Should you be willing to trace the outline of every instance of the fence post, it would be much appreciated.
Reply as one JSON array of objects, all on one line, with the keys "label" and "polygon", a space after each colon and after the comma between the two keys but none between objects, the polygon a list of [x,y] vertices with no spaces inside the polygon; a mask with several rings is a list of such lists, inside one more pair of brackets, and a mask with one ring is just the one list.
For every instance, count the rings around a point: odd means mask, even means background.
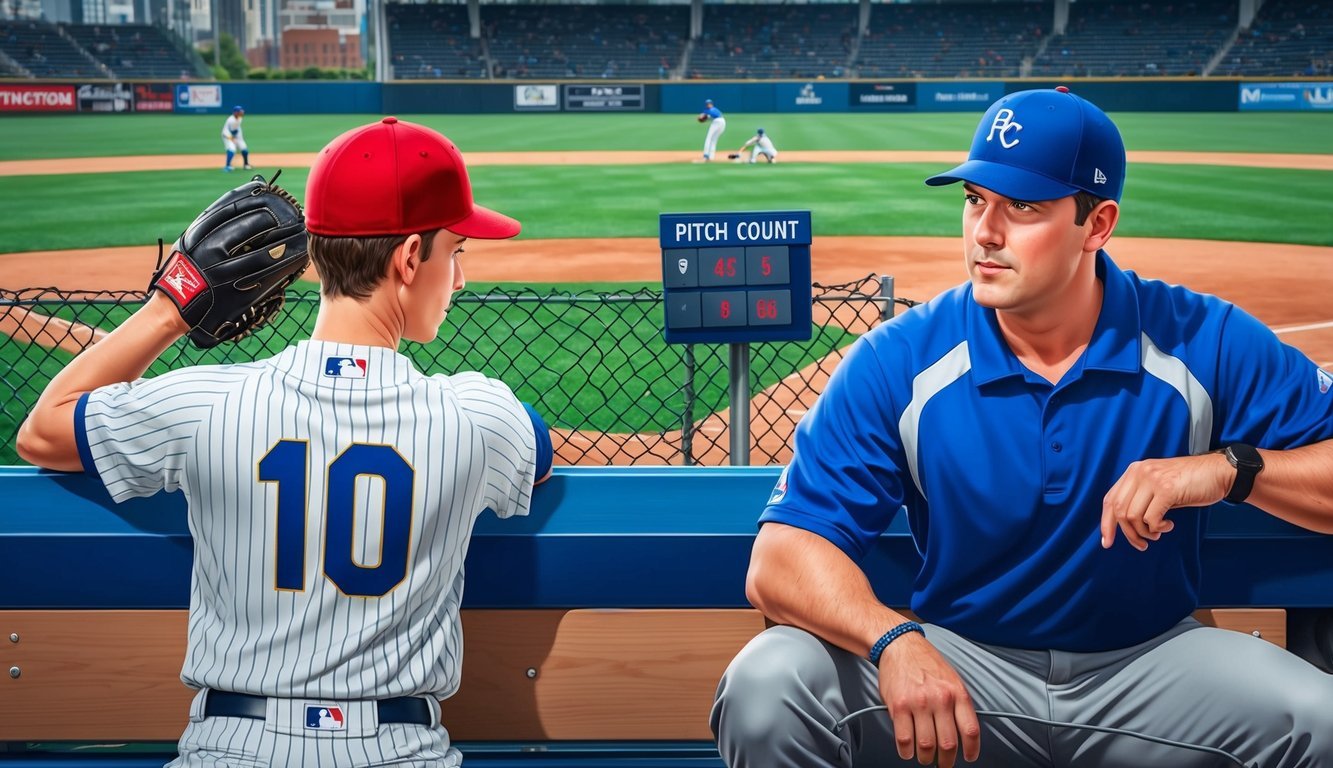
[{"label": "fence post", "polygon": [[730,369],[730,462],[732,466],[748,466],[750,435],[749,422],[750,400],[750,349],[748,343],[733,343],[729,345]]},{"label": "fence post", "polygon": [[886,321],[894,317],[895,311],[894,288],[894,278],[890,275],[880,275],[880,284],[879,297],[881,301],[881,322]]},{"label": "fence post", "polygon": [[685,371],[685,377],[683,393],[684,397],[684,411],[682,429],[682,444],[683,462],[686,467],[694,464],[692,453],[693,419],[693,404],[695,397],[693,382],[696,367],[695,362],[693,344],[684,345],[683,359]]}]

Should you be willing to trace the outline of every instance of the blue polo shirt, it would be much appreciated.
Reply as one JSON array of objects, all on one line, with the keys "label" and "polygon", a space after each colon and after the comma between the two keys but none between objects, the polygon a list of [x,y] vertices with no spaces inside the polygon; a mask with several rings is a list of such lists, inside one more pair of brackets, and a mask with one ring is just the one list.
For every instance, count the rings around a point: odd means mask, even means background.
[{"label": "blue polo shirt", "polygon": [[1100,548],[1102,498],[1133,460],[1200,454],[1234,441],[1281,450],[1333,437],[1333,395],[1330,376],[1244,311],[1217,298],[1121,271],[1104,252],[1098,254],[1097,273],[1105,286],[1102,310],[1087,350],[1055,386],[1022,366],[1002,337],[994,311],[978,305],[966,283],[866,334],[851,347],[816,404],[796,428],[794,455],[760,521],[780,522],[819,534],[859,561],[903,505],[922,561],[910,606],[921,618],[982,642],[1012,647],[1086,652],[1122,648],[1147,640],[1175,624],[1197,606],[1204,511],[1180,508],[1169,515],[1176,528],[1139,553],[1119,533],[1111,550]]}]

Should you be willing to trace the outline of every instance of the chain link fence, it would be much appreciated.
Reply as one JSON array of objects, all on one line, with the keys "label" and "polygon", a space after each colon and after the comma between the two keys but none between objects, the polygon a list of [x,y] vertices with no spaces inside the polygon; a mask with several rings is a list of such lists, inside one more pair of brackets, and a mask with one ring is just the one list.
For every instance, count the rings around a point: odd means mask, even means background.
[{"label": "chain link fence", "polygon": [[[521,399],[534,404],[550,423],[559,463],[584,465],[667,464],[725,465],[730,461],[727,345],[666,345],[662,339],[662,292],[644,289],[626,293],[521,291],[457,294],[439,340],[428,344],[405,343],[401,350],[426,374],[476,370],[506,382]],[[818,396],[847,344],[891,315],[895,304],[909,306],[916,302],[892,297],[891,279],[871,276],[842,285],[813,285],[813,337],[810,341],[751,344],[749,423],[751,464],[785,463],[791,456],[791,437],[796,424]],[[0,290],[0,363],[5,371],[0,416],[0,465],[22,463],[13,449],[16,430],[48,382],[79,352],[120,324],[145,302],[142,292],[64,292],[48,289]],[[210,350],[197,350],[182,339],[150,367],[147,376],[190,365],[243,362],[270,356],[310,334],[318,307],[318,291],[290,291],[281,318],[250,337]]]}]

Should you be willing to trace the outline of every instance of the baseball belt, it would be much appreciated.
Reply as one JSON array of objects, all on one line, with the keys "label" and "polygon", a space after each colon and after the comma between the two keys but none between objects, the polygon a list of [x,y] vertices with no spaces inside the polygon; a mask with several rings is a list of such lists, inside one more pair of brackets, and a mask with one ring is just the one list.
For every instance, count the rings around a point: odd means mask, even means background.
[{"label": "baseball belt", "polygon": [[[268,697],[210,689],[205,700],[204,717],[235,717],[262,720],[266,719]],[[379,723],[384,724],[410,724],[430,726],[435,724],[428,701],[421,697],[399,697],[376,701]]]}]

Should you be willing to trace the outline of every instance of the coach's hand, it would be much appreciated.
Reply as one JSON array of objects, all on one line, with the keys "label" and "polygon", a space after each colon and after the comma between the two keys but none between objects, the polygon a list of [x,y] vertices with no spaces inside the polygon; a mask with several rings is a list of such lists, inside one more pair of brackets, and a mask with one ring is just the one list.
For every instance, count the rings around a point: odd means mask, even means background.
[{"label": "coach's hand", "polygon": [[921,633],[909,632],[890,643],[879,660],[879,688],[892,722],[898,754],[905,761],[915,755],[921,765],[937,764],[943,768],[950,768],[956,764],[960,742],[964,760],[971,762],[978,760],[980,749],[980,727],[971,698],[962,680],[952,666]]},{"label": "coach's hand", "polygon": [[1118,527],[1132,546],[1141,551],[1146,550],[1149,544],[1174,529],[1174,523],[1166,518],[1167,512],[1180,507],[1200,507],[1215,503],[1226,497],[1236,472],[1221,453],[1210,453],[1197,456],[1142,460],[1131,464],[1104,497],[1100,528],[1102,548],[1111,548]]}]

